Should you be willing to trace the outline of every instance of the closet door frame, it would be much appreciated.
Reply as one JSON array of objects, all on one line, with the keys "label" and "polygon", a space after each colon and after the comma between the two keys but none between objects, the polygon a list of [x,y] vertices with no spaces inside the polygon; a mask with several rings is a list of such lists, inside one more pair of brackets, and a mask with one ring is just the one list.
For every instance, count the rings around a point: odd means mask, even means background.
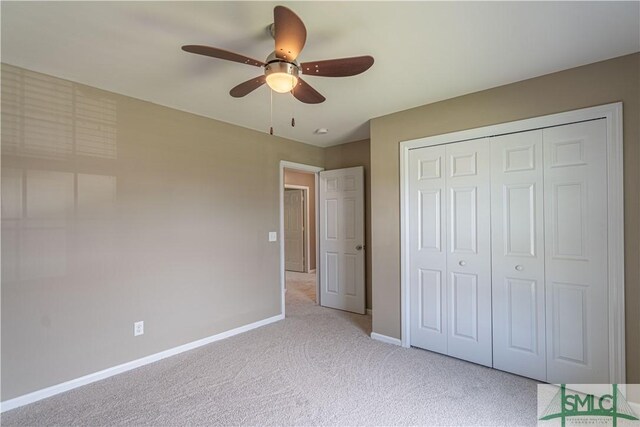
[{"label": "closet door frame", "polygon": [[401,345],[408,348],[411,344],[410,329],[410,272],[409,263],[410,257],[409,232],[409,160],[410,150],[420,148],[551,127],[597,119],[605,119],[607,127],[607,198],[609,210],[608,219],[608,259],[609,371],[610,383],[626,383],[625,354],[624,253],[623,169],[623,134],[622,123],[623,111],[622,102],[604,105],[461,131],[400,142],[401,252]]}]

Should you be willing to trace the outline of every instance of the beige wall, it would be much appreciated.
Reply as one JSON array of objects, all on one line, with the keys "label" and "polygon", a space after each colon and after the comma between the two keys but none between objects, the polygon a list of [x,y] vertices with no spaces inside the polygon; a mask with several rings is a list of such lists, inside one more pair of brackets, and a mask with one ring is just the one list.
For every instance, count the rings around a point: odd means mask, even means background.
[{"label": "beige wall", "polygon": [[325,149],[325,168],[328,170],[360,166],[364,166],[365,182],[365,268],[366,292],[366,308],[372,309],[371,252],[371,180],[370,157],[370,140],[362,140],[345,144],[329,147]]},{"label": "beige wall", "polygon": [[[268,232],[278,230],[279,176],[280,159],[323,167],[325,150],[2,64],[2,213],[1,400],[6,400],[39,389],[269,317],[280,314],[279,244],[268,242]],[[145,335],[133,338],[133,322],[145,321]],[[227,97],[223,102],[239,102]]]},{"label": "beige wall", "polygon": [[315,180],[315,175],[310,173],[304,173],[293,170],[285,169],[284,174],[284,181],[285,185],[289,184],[309,187],[309,245],[310,267],[312,270],[316,269],[316,209],[315,205],[316,201]]},{"label": "beige wall", "polygon": [[377,118],[371,121],[372,255],[373,301],[373,331],[391,337],[400,338],[400,294],[399,141],[441,134],[619,101],[624,102],[624,119],[625,250],[627,382],[640,383],[640,169],[640,54],[634,54],[487,90]]}]

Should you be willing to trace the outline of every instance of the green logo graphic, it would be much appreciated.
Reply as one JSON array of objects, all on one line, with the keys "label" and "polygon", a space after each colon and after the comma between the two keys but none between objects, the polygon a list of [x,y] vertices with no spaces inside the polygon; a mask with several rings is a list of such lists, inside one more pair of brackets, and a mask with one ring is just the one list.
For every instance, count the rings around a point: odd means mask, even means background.
[{"label": "green logo graphic", "polygon": [[572,394],[571,390],[567,391],[566,384],[561,384],[560,388],[547,407],[543,415],[540,419],[544,421],[553,419],[560,418],[562,427],[565,427],[567,417],[606,417],[611,419],[613,427],[617,427],[617,423],[618,419],[634,420],[638,419],[616,384],[612,384],[612,389],[611,393],[598,396],[576,392]]}]

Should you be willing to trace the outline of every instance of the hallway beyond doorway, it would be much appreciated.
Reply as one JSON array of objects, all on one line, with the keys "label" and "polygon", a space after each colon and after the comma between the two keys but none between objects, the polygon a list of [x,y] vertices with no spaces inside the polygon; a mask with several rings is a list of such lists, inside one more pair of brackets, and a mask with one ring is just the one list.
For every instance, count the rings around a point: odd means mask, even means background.
[{"label": "hallway beyond doorway", "polygon": [[317,303],[316,290],[316,273],[305,273],[286,271],[286,288],[288,291],[295,287],[297,293],[306,300],[313,303]]}]

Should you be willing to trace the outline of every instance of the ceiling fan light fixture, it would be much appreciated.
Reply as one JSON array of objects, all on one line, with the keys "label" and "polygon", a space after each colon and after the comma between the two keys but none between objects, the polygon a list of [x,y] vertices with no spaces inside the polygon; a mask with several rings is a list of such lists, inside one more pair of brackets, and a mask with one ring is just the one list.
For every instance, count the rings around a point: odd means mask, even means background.
[{"label": "ceiling fan light fixture", "polygon": [[273,62],[268,64],[265,68],[266,82],[270,88],[276,92],[281,93],[290,92],[298,83],[298,68],[293,64],[285,62]]},{"label": "ceiling fan light fixture", "polygon": [[292,75],[284,73],[274,73],[266,76],[266,81],[270,88],[276,92],[281,93],[286,93],[291,91],[297,84],[298,78]]}]

